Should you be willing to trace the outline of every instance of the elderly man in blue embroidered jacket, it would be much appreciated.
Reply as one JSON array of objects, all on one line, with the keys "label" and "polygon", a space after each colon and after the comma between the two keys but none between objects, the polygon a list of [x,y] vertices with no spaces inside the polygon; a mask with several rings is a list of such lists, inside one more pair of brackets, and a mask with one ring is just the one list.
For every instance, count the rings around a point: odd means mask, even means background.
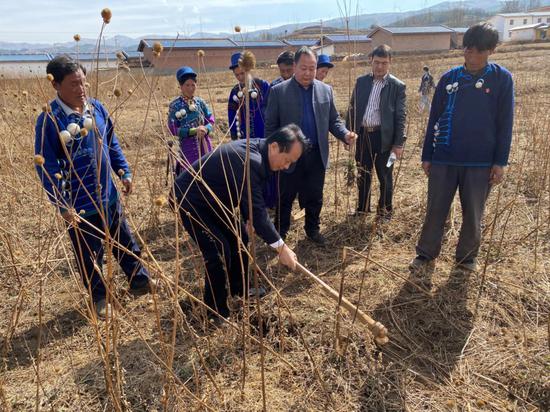
[{"label": "elderly man in blue embroidered jacket", "polygon": [[268,135],[278,128],[293,123],[299,125],[311,145],[311,149],[304,154],[295,166],[286,173],[282,172],[280,176],[280,199],[276,216],[280,234],[284,238],[289,230],[292,205],[297,195],[299,195],[300,205],[305,208],[305,231],[309,239],[318,244],[325,244],[325,239],[320,232],[320,214],[323,203],[323,191],[326,168],[328,164],[329,150],[328,135],[329,131],[337,138],[348,145],[354,141],[356,134],[347,130],[335,107],[333,92],[331,87],[315,79],[317,64],[317,57],[313,51],[307,47],[302,47],[295,54],[295,72],[293,77],[277,85],[272,89],[266,111],[265,129]]},{"label": "elderly man in blue embroidered jacket", "polygon": [[462,224],[455,256],[457,267],[467,271],[475,271],[478,252],[481,240],[481,221],[491,186],[498,184],[502,181],[511,146],[514,111],[514,99],[513,80],[510,72],[502,66],[487,61],[498,44],[498,31],[488,23],[480,23],[469,28],[464,35],[464,64],[450,70],[442,76],[436,88],[433,100],[422,152],[422,167],[428,178],[428,196],[425,220],[416,249],[417,257],[411,262],[410,269],[414,271],[431,267],[440,253],[445,221],[458,188],[462,212]]},{"label": "elderly man in blue embroidered jacket", "polygon": [[50,104],[50,110],[41,114],[37,120],[35,140],[36,168],[41,181],[51,201],[59,210],[66,223],[75,254],[78,267],[85,285],[89,292],[98,317],[105,317],[111,313],[111,307],[106,301],[108,289],[103,280],[101,271],[104,249],[102,232],[108,230],[114,242],[113,252],[126,275],[130,286],[130,292],[137,295],[149,292],[154,283],[139,259],[140,251],[122,211],[117,189],[112,179],[113,172],[119,175],[126,194],[132,193],[132,183],[130,169],[119,145],[112,122],[107,112],[100,102],[86,97],[84,69],[79,63],[66,56],[58,56],[48,63],[46,70],[58,95]]},{"label": "elderly man in blue embroidered jacket", "polygon": [[359,137],[357,142],[355,155],[358,168],[358,202],[356,214],[360,215],[370,211],[370,202],[372,175],[372,169],[375,168],[380,184],[380,194],[377,212],[380,217],[387,219],[391,218],[392,213],[393,181],[393,160],[401,156],[405,139],[406,101],[405,84],[389,73],[391,61],[391,48],[385,44],[374,49],[371,54],[372,73],[362,76],[358,78],[351,98],[347,119],[347,126],[353,130],[359,130]]}]

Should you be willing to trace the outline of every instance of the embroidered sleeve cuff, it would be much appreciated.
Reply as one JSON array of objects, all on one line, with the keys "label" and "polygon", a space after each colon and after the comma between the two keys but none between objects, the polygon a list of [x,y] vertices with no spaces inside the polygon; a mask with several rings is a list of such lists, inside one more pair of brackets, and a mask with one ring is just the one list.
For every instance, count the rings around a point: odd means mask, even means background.
[{"label": "embroidered sleeve cuff", "polygon": [[285,244],[283,240],[281,239],[277,240],[279,241],[270,244],[271,247],[275,249],[279,249],[280,248]]}]

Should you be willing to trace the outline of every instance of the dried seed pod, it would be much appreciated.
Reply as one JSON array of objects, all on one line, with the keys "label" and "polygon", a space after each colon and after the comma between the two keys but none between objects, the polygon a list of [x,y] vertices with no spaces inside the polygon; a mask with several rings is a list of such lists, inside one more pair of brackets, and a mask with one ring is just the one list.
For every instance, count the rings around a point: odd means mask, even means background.
[{"label": "dried seed pod", "polygon": [[161,195],[154,200],[154,204],[159,207],[160,207],[164,206],[167,202],[166,197],[162,195]]},{"label": "dried seed pod", "polygon": [[45,162],[45,160],[43,156],[39,154],[38,154],[34,156],[34,163],[39,166],[43,166]]},{"label": "dried seed pod", "polygon": [[234,31],[237,33],[240,33],[241,31],[241,27],[237,25],[237,26],[234,27]]},{"label": "dried seed pod", "polygon": [[118,89],[115,89],[113,93],[115,94],[113,95],[117,97],[117,98],[121,96],[122,94],[121,90],[117,88]]},{"label": "dried seed pod", "polygon": [[86,128],[82,128],[80,131],[80,135],[83,137],[86,137],[88,134],[89,133],[87,129]]},{"label": "dried seed pod", "polygon": [[256,59],[254,55],[251,51],[245,51],[239,60],[239,67],[240,67],[246,72],[248,72],[252,70],[256,67]]},{"label": "dried seed pod", "polygon": [[201,49],[197,51],[197,56],[200,57],[204,57],[205,55],[205,54],[204,50]]},{"label": "dried seed pod", "polygon": [[155,52],[159,54],[163,51],[163,47],[161,43],[159,42],[154,42],[152,49]]},{"label": "dried seed pod", "polygon": [[101,12],[101,17],[102,17],[105,24],[109,24],[112,17],[112,13],[110,9],[108,8],[104,8]]},{"label": "dried seed pod", "polygon": [[73,39],[77,42],[78,42],[82,39],[81,38],[79,34],[75,34],[73,37]]}]

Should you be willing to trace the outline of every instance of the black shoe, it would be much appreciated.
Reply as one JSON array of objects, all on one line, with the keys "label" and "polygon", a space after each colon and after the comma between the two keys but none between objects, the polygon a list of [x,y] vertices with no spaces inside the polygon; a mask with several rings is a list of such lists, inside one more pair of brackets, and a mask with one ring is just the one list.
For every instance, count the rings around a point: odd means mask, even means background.
[{"label": "black shoe", "polygon": [[146,280],[140,281],[132,281],[129,289],[129,293],[134,296],[141,296],[150,293],[157,289],[158,285],[158,281],[153,279],[147,278]]},{"label": "black shoe", "polygon": [[366,217],[369,212],[370,211],[359,210],[355,210],[352,214],[351,212],[351,217],[356,218],[362,218]]},{"label": "black shoe", "polygon": [[326,245],[326,238],[319,232],[314,232],[316,233],[308,234],[307,233],[307,237],[312,241],[317,244],[322,246]]},{"label": "black shoe", "polygon": [[377,212],[377,218],[380,220],[387,222],[391,220],[393,214],[391,210],[386,210],[378,209]]},{"label": "black shoe", "polygon": [[210,314],[212,315],[208,317],[208,321],[211,326],[215,328],[222,328],[227,325],[227,321],[229,320],[229,315],[227,316],[219,316],[215,314]]},{"label": "black shoe", "polygon": [[477,263],[476,259],[471,258],[471,259],[462,260],[456,262],[456,266],[458,269],[462,269],[468,272],[475,272],[477,269]]},{"label": "black shoe", "polygon": [[434,264],[433,260],[428,258],[428,257],[422,255],[418,255],[410,262],[409,266],[409,270],[411,271],[415,271],[422,270]]},{"label": "black shoe", "polygon": [[[267,295],[267,291],[263,286],[259,286],[258,289],[258,293],[260,298],[262,298]],[[254,287],[250,287],[252,288],[249,288],[248,295],[249,299],[257,297],[256,296],[256,290]]]}]

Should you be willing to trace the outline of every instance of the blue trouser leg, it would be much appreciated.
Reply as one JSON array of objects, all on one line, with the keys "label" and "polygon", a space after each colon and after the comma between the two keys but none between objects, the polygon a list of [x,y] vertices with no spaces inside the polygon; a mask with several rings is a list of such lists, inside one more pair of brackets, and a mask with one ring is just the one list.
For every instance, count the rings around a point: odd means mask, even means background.
[{"label": "blue trouser leg", "polygon": [[[102,279],[101,268],[104,250],[103,247],[103,239],[100,234],[84,223],[82,223],[77,227],[69,227],[68,231],[73,246],[73,250],[75,254],[77,265],[85,286],[91,292],[92,300],[95,302],[106,297],[106,289]],[[103,223],[99,214],[81,218],[86,220],[91,225],[102,231]]]},{"label": "blue trouser leg", "polygon": [[[70,227],[68,231],[73,247],[78,267],[84,282],[85,287],[91,291],[93,301],[102,300],[106,295],[106,288],[103,281],[101,272],[104,252],[104,237],[101,233],[104,229],[104,223],[102,215],[98,213],[90,216],[82,217],[88,224],[81,222],[77,228]],[[106,219],[109,223],[110,234],[113,239],[113,253],[127,277],[131,286],[148,281],[149,274],[138,259],[125,251],[127,250],[140,257],[140,250],[122,212],[121,205],[117,202],[109,207]],[[96,232],[90,225],[97,228]]]},{"label": "blue trouser leg", "polygon": [[113,240],[113,253],[123,271],[127,277],[130,286],[138,286],[148,281],[149,275],[146,269],[138,258],[140,257],[141,251],[124,215],[122,212],[122,206],[117,202],[109,208],[109,222],[110,234]]}]

